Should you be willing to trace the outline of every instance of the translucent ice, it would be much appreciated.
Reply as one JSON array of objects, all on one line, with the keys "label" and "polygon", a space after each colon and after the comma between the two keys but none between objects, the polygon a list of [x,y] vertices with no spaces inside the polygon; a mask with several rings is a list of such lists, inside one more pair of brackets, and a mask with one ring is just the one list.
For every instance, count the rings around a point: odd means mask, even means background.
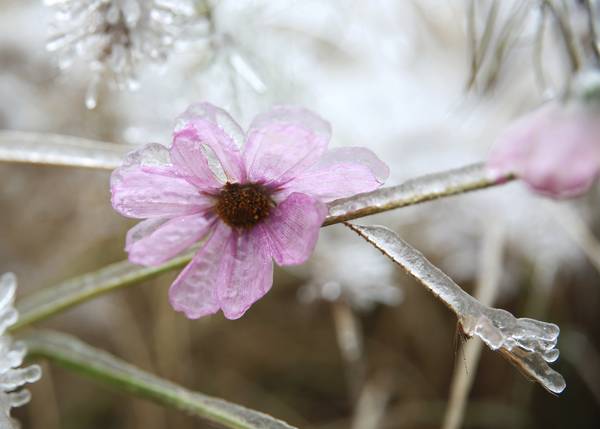
[{"label": "translucent ice", "polygon": [[561,393],[566,386],[562,376],[547,365],[558,358],[558,350],[556,346],[560,330],[557,325],[526,318],[517,319],[510,313],[504,310],[487,307],[468,294],[444,273],[430,262],[418,251],[405,242],[394,232],[382,226],[363,226],[346,224],[352,229],[396,263],[425,286],[457,315],[459,323],[464,333],[470,337],[477,335],[490,349],[499,351],[527,376],[541,384],[544,388],[553,393]]},{"label": "translucent ice", "polygon": [[39,366],[35,365],[19,368],[23,361],[26,351],[23,343],[13,341],[5,332],[7,327],[17,322],[17,313],[13,306],[16,287],[16,278],[11,272],[0,276],[0,428],[5,429],[17,428],[18,424],[10,416],[11,408],[23,405],[29,401],[29,392],[25,389],[14,391],[25,384],[37,381],[41,375],[41,370]]}]

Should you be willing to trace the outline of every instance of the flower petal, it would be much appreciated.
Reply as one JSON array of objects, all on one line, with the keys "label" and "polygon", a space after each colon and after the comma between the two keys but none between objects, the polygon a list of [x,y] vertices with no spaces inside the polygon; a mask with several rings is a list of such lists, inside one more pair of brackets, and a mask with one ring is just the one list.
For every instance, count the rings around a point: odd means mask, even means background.
[{"label": "flower petal", "polygon": [[316,244],[320,228],[327,214],[327,208],[322,202],[308,195],[299,193],[293,193],[278,205],[263,224],[259,224],[255,228],[261,230],[267,237],[271,254],[274,260],[280,265],[291,265],[302,264],[308,259]]},{"label": "flower petal", "polygon": [[220,268],[224,257],[228,257],[225,251],[230,239],[232,232],[230,228],[220,222],[215,224],[215,228],[212,235],[191,261],[179,275],[170,287],[169,294],[170,303],[175,310],[185,313],[186,317],[194,319],[217,312],[220,307],[217,296],[217,288],[228,279],[222,277]]},{"label": "flower petal", "polygon": [[197,140],[195,131],[185,130],[175,134],[173,144],[170,150],[171,159],[179,174],[189,182],[199,189],[209,191],[223,185],[219,180],[210,166],[206,155],[202,147],[204,144]]},{"label": "flower petal", "polygon": [[145,171],[143,166],[120,168],[114,171],[111,177],[111,189],[112,197],[111,201],[114,209],[124,216],[136,218],[170,217],[202,212],[213,204],[212,200],[208,197],[199,193],[198,189],[183,179],[175,176]]},{"label": "flower petal", "polygon": [[221,273],[220,279],[227,278],[226,282],[220,284],[217,290],[218,301],[225,316],[229,319],[238,319],[247,311],[249,307],[269,291],[273,281],[273,265],[266,238],[262,232],[255,228],[251,231],[234,232],[229,240],[220,269]]},{"label": "flower petal", "polygon": [[131,262],[147,266],[158,265],[174,257],[202,238],[215,221],[199,214],[181,216],[170,219],[153,218],[141,222],[128,231],[126,242],[126,250]]},{"label": "flower petal", "polygon": [[494,146],[487,164],[491,171],[502,174],[514,173],[526,182],[533,190],[548,196],[560,198],[577,196],[587,191],[600,172],[600,123],[597,119],[597,114],[580,104],[564,105],[555,102],[551,102],[514,122],[500,137]]},{"label": "flower petal", "polygon": [[[194,141],[201,145],[205,145],[213,151],[222,167],[227,180],[237,182],[244,181],[245,172],[242,162],[240,148],[243,132],[237,123],[231,118],[227,112],[208,103],[199,103],[192,105],[178,118],[174,135],[174,142],[181,140]],[[189,170],[184,163],[177,164]]]},{"label": "flower petal", "polygon": [[329,124],[314,114],[302,108],[281,106],[257,117],[253,122],[248,133],[247,145],[244,149],[243,158],[246,166],[248,179],[251,182],[280,185],[285,183],[317,162],[326,149],[331,133]]},{"label": "flower petal", "polygon": [[587,190],[597,177],[600,170],[600,126],[590,123],[586,123],[585,119],[572,117],[569,121],[558,122],[550,129],[545,128],[539,129],[536,144],[531,149],[529,162],[522,166],[519,173],[532,188],[543,194],[560,198],[575,196],[581,194]]},{"label": "flower petal", "polygon": [[318,198],[322,201],[330,201],[340,198],[348,197],[359,193],[368,192],[376,189],[383,184],[389,175],[389,168],[371,151],[365,148],[353,147],[330,149],[315,165],[298,177],[289,182],[278,196],[284,196],[294,192],[304,193]]}]

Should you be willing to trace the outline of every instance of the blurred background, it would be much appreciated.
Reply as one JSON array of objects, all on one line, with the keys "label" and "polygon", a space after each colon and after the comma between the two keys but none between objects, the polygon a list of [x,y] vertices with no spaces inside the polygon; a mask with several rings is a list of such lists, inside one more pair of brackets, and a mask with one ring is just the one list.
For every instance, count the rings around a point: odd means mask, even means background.
[{"label": "blurred background", "polygon": [[[301,104],[319,113],[333,124],[333,146],[367,146],[391,167],[390,186],[420,175],[483,161],[499,132],[511,119],[561,94],[575,70],[564,43],[565,25],[575,42],[589,37],[588,17],[600,21],[595,2],[452,0],[303,1],[83,0],[58,1],[0,0],[0,128],[70,135],[111,142],[137,144],[157,141],[168,146],[175,119],[191,102],[205,100],[228,109],[245,126],[258,113],[277,103]],[[551,203],[533,195],[519,182],[500,187],[411,207],[360,220],[389,226],[419,250],[472,294],[485,279],[495,286],[495,307],[560,325],[560,359],[554,366],[567,380],[567,390],[557,398],[530,382],[498,354],[483,349],[480,361],[463,357],[454,314],[341,224],[325,228],[309,264],[276,271],[273,290],[238,321],[228,321],[220,314],[191,322],[169,308],[166,291],[176,273],[88,302],[40,325],[71,333],[138,366],[187,387],[271,414],[299,427],[317,429],[442,428],[454,379],[465,376],[473,378],[462,428],[594,428],[600,426],[600,245],[595,237],[600,232],[599,189],[575,201]],[[123,250],[125,233],[134,223],[111,210],[107,171],[0,163],[0,272],[16,272],[21,296],[126,258]],[[206,424],[184,414],[115,392],[45,363],[43,379],[30,387],[33,401],[15,412],[25,428],[201,428]]]}]

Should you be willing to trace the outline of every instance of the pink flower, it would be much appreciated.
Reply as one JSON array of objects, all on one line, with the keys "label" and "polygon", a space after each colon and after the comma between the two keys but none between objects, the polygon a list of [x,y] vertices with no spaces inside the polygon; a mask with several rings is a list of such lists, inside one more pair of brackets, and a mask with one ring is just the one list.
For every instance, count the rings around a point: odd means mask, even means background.
[{"label": "pink flower", "polygon": [[111,178],[112,205],[123,216],[146,219],[127,232],[126,247],[130,261],[144,265],[157,265],[174,257],[195,243],[204,240],[196,255],[175,280],[169,291],[170,301],[175,310],[184,312],[188,318],[198,318],[221,310],[229,320],[241,317],[251,305],[268,292],[272,285],[273,260],[280,265],[304,264],[314,249],[320,228],[327,214],[325,202],[374,189],[380,186],[388,176],[388,167],[370,151],[363,148],[326,149],[331,135],[329,124],[309,111],[294,107],[278,107],[255,118],[246,134],[225,111],[207,103],[191,106],[179,119],[170,149],[158,144],[150,144],[127,156],[123,166],[114,171]]},{"label": "pink flower", "polygon": [[556,102],[552,102],[515,121],[498,139],[488,161],[488,167],[498,175],[515,174],[537,192],[553,197],[571,197],[586,193],[600,172],[600,115],[590,107],[579,105],[564,106]]}]

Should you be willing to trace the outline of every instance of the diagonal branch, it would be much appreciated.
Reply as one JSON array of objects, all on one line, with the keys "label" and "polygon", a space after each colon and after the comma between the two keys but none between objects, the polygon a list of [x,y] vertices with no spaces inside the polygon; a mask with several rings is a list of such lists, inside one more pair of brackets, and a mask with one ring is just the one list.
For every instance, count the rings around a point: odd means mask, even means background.
[{"label": "diagonal branch", "polygon": [[455,313],[464,334],[469,337],[476,335],[492,350],[501,352],[510,362],[514,364],[528,377],[536,381],[551,393],[561,393],[566,386],[564,379],[560,374],[549,367],[548,362],[554,362],[558,357],[559,352],[556,348],[559,332],[559,327],[553,324],[526,318],[517,319],[507,311],[488,307],[484,305],[467,293],[449,277],[429,261],[417,250],[404,241],[394,232],[382,226],[359,226],[361,225],[345,224],[392,260],[427,288]]},{"label": "diagonal branch", "polygon": [[28,347],[28,358],[45,358],[75,372],[107,384],[115,388],[194,415],[220,427],[232,429],[296,429],[286,423],[270,416],[221,399],[194,392],[135,367],[104,351],[93,347],[71,336],[51,331],[33,331],[21,338]]}]

